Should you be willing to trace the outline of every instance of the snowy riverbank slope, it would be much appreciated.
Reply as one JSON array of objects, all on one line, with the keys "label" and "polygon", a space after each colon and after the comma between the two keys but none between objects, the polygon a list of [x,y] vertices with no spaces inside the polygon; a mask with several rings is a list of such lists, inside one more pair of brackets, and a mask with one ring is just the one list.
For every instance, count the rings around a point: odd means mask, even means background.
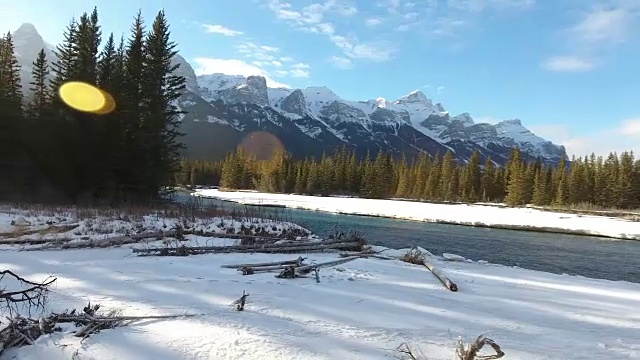
[{"label": "snowy riverbank slope", "polygon": [[[510,360],[640,359],[640,284],[557,275],[461,259],[450,255],[445,258],[431,256],[430,261],[460,287],[458,292],[450,292],[424,267],[405,263],[398,260],[360,259],[320,271],[320,284],[312,278],[276,279],[273,272],[244,276],[234,269],[222,268],[223,264],[250,263],[294,259],[300,254],[214,254],[179,257],[134,257],[130,248],[159,245],[160,240],[150,239],[148,243],[127,245],[117,248],[37,251],[19,251],[28,245],[3,245],[0,252],[0,269],[12,271],[32,281],[40,281],[52,275],[57,277],[45,312],[84,307],[88,302],[101,304],[103,310],[116,309],[126,316],[181,314],[203,314],[192,318],[148,320],[94,334],[82,342],[70,333],[57,333],[39,338],[34,345],[6,351],[0,359],[99,359],[103,360],[182,359],[297,359],[390,359],[396,354],[391,350],[406,342],[419,347],[429,360],[452,359],[459,335],[468,343],[483,333],[497,342]],[[87,222],[69,215],[30,215],[13,212],[0,215],[0,234],[27,232],[61,226],[62,220]],[[87,237],[96,239],[95,231],[122,233],[119,229],[140,228],[139,222],[102,218],[92,226],[77,230],[77,243]],[[234,244],[238,241],[207,236],[187,235],[187,241],[214,246]],[[244,312],[238,312],[229,306],[245,291],[250,294]],[[161,228],[171,220],[144,216],[146,229]],[[304,254],[308,262],[338,259],[337,254]],[[270,222],[268,227],[275,235],[296,225]],[[227,219],[224,228],[242,228],[240,221]],[[396,257],[403,255],[403,250],[387,250],[383,254]],[[5,278],[0,284],[7,291],[15,290]],[[205,227],[211,230],[219,219]]]},{"label": "snowy riverbank slope", "polygon": [[[126,315],[149,315],[195,313],[207,314],[193,318],[145,321],[125,327],[102,331],[79,344],[79,339],[69,334],[58,333],[38,339],[35,345],[7,351],[4,358],[69,360],[76,351],[78,359],[244,359],[388,359],[392,349],[404,342],[418,345],[429,360],[452,359],[458,336],[468,341],[484,333],[496,341],[511,360],[640,359],[640,313],[640,285],[550,274],[481,263],[433,261],[436,266],[459,285],[459,293],[449,292],[423,267],[392,260],[360,259],[335,267],[321,270],[321,283],[316,283],[313,278],[276,279],[273,272],[244,276],[233,269],[220,268],[222,264],[261,262],[293,258],[298,255],[221,254],[180,257],[131,257],[130,248],[100,249],[24,252],[0,251],[0,267],[13,270],[32,280],[42,280],[50,273],[58,277],[50,302],[50,309],[81,308],[89,301],[120,310]],[[228,305],[240,296],[244,289],[250,294],[245,312],[237,312]],[[317,261],[336,259],[334,254],[308,255]]]},{"label": "snowy riverbank slope", "polygon": [[320,197],[297,195],[261,193],[255,192],[231,192],[208,189],[195,191],[194,196],[210,197],[250,205],[276,205],[304,209],[348,214],[374,216],[465,225],[481,226],[569,233],[603,236],[615,238],[640,240],[640,222],[610,217],[560,213],[527,208],[507,208],[491,206],[459,204],[437,204],[405,201],[334,197]]}]

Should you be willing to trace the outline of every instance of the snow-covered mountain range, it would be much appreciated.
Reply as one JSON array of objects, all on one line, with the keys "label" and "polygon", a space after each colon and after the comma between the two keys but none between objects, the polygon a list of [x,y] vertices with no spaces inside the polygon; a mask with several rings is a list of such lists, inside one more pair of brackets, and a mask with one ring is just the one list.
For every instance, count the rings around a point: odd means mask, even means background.
[{"label": "snow-covered mountain range", "polygon": [[[506,120],[496,124],[476,123],[468,112],[453,116],[439,103],[435,104],[420,91],[413,91],[395,101],[382,98],[359,101],[343,99],[326,86],[315,86],[302,89],[268,88],[265,77],[215,74],[197,76],[189,63],[178,55],[174,60],[181,65],[177,72],[187,79],[187,88],[180,101],[180,107],[188,112],[182,120],[188,156],[203,159],[218,158],[239,144],[246,135],[258,131],[266,131],[276,136],[288,151],[299,157],[318,155],[342,145],[355,149],[362,157],[368,152],[374,154],[381,148],[399,154],[404,153],[411,156],[424,151],[432,155],[452,150],[460,161],[466,160],[474,150],[479,150],[483,158],[491,157],[497,163],[505,163],[512,148],[518,145],[530,159],[538,157],[549,163],[557,163],[565,154],[564,148],[533,134],[517,119]],[[27,84],[32,61],[43,46],[52,57],[51,46],[45,43],[32,25],[24,24],[14,34],[17,54],[22,67],[23,83]]]}]

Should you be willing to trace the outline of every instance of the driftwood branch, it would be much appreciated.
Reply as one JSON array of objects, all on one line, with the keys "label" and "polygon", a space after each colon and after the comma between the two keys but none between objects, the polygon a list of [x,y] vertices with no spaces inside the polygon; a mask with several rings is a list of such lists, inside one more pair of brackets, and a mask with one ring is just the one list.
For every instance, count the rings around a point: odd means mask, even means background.
[{"label": "driftwood branch", "polygon": [[171,230],[167,231],[160,231],[146,232],[138,234],[118,236],[104,239],[94,239],[71,242],[70,240],[63,243],[57,243],[51,240],[46,245],[25,249],[27,251],[33,251],[59,249],[70,249],[93,248],[105,248],[137,243],[147,239],[155,239],[160,240],[167,237],[171,237],[177,234],[176,230]]},{"label": "driftwood branch", "polygon": [[8,291],[4,288],[0,290],[0,301],[3,301],[6,305],[6,309],[11,313],[16,311],[15,304],[24,304],[30,311],[32,307],[39,308],[43,307],[49,290],[48,286],[55,282],[57,278],[50,277],[41,282],[34,282],[26,279],[16,274],[10,270],[0,271],[0,283],[7,277],[11,278],[24,287],[20,289]]},{"label": "driftwood branch", "polygon": [[426,256],[417,248],[413,248],[403,256],[402,260],[406,262],[427,267],[434,276],[449,290],[453,292],[457,292],[459,287],[430,263],[426,260]]},{"label": "driftwood branch", "polygon": [[[456,351],[456,354],[459,360],[492,360],[502,358],[505,354],[501,349],[499,345],[495,343],[492,339],[488,338],[481,334],[477,339],[466,348],[465,347],[461,338],[458,341],[458,347]],[[495,352],[495,354],[489,355],[478,355],[485,345],[490,346]]]},{"label": "driftwood branch", "polygon": [[140,256],[183,256],[210,253],[284,253],[307,252],[333,250],[341,250],[345,251],[352,250],[361,250],[363,245],[359,242],[346,242],[339,240],[332,241],[310,242],[295,242],[279,244],[238,245],[224,246],[203,246],[199,247],[193,246],[162,247],[152,248],[132,249],[132,251]]},{"label": "driftwood branch", "polygon": [[312,271],[316,273],[316,281],[319,282],[319,275],[318,271],[322,268],[336,266],[357,259],[361,257],[351,257],[342,259],[309,265],[299,266],[285,266],[280,274],[276,275],[277,278],[289,278],[289,279],[301,277],[306,277],[306,275],[312,272]]},{"label": "driftwood branch", "polygon": [[230,306],[235,306],[237,311],[243,311],[245,306],[246,300],[246,298],[250,295],[243,290],[243,295],[238,299],[233,302]]},{"label": "driftwood branch", "polygon": [[79,328],[75,333],[76,337],[85,338],[102,330],[130,324],[135,321],[154,319],[166,319],[201,316],[206,314],[157,315],[155,316],[117,316],[113,310],[106,315],[98,315],[97,312],[101,305],[88,304],[83,310],[79,311],[74,310],[65,312],[60,314],[53,313],[47,317],[42,317],[38,319],[34,319],[17,316],[9,319],[9,323],[0,332],[0,356],[4,350],[13,347],[18,347],[26,345],[32,345],[40,336],[62,330],[59,324],[64,323],[73,323]]},{"label": "driftwood branch", "polygon": [[[458,346],[456,349],[456,356],[458,360],[493,360],[502,358],[505,354],[501,349],[499,345],[492,340],[481,335],[472,343],[466,348],[463,343],[461,337],[458,341]],[[397,354],[396,358],[402,360],[427,360],[427,358],[419,347],[415,346],[413,347],[406,343],[402,343],[397,348],[393,349]],[[486,344],[492,347],[496,354],[488,355],[479,355],[479,353]]]},{"label": "driftwood branch", "polygon": [[281,265],[301,265],[305,258],[299,257],[297,259],[291,260],[276,261],[272,262],[256,263],[239,264],[227,265],[221,265],[222,268],[240,269],[246,267],[253,267],[251,268],[258,267],[270,266]]}]

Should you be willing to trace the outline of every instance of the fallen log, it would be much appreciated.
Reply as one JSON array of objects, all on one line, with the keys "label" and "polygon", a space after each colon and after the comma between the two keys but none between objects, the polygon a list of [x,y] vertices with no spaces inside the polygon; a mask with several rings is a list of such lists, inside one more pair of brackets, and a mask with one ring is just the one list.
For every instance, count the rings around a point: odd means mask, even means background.
[{"label": "fallen log", "polygon": [[327,250],[341,250],[357,248],[360,245],[357,243],[336,243],[338,244],[296,246],[274,247],[250,248],[246,249],[238,248],[216,247],[193,247],[183,246],[172,248],[138,249],[134,249],[138,256],[181,256],[202,254],[211,253],[286,253],[309,252],[321,252]]},{"label": "fallen log", "polygon": [[385,260],[397,260],[397,258],[390,257],[382,255],[379,255],[379,252],[373,252],[366,250],[365,251],[359,252],[343,252],[338,255],[341,257],[347,257],[356,256],[362,258],[371,258],[369,257]]},{"label": "fallen log", "polygon": [[318,273],[319,269],[339,265],[359,258],[361,257],[351,257],[327,262],[314,264],[303,266],[285,266],[280,274],[276,275],[276,278],[289,278],[291,279],[300,277],[304,277],[312,271],[316,272],[315,276],[318,283],[319,281],[319,275]]},{"label": "fallen log", "polygon": [[[332,244],[349,243],[354,243],[354,242],[342,240],[326,240],[322,241],[304,241],[286,243],[278,244],[268,244],[240,245],[214,246],[209,246],[193,247],[198,249],[207,250],[225,249],[234,250],[244,250],[255,249],[274,248],[278,248],[296,246],[330,245]],[[154,247],[156,248],[133,249],[133,253],[155,251],[159,251],[165,249],[165,247]]]},{"label": "fallen log", "polygon": [[433,273],[444,286],[448,289],[453,292],[457,292],[458,288],[456,284],[454,283],[438,270],[431,264],[425,260],[423,260],[423,265],[429,269],[431,273]]},{"label": "fallen log", "polygon": [[228,253],[233,252],[244,253],[248,252],[253,253],[278,253],[306,251],[319,251],[331,249],[344,250],[358,250],[362,248],[362,242],[348,242],[336,240],[332,241],[312,242],[294,243],[254,245],[209,246],[198,247],[190,246],[164,247],[157,247],[132,249],[133,253],[137,253],[140,256],[159,256],[178,255],[182,256],[194,254],[215,253]]},{"label": "fallen log", "polygon": [[353,256],[355,257],[345,258],[327,262],[295,267],[296,273],[299,273],[303,274],[308,273],[313,270],[322,268],[335,266],[355,260],[361,257],[358,256]]},{"label": "fallen log", "polygon": [[195,231],[186,229],[183,232],[184,235],[193,235],[205,237],[223,238],[232,239],[237,239],[242,240],[242,245],[249,245],[272,244],[281,241],[297,241],[293,239],[289,239],[278,237],[257,235],[243,234],[237,234],[219,233],[213,232]]},{"label": "fallen log", "polygon": [[162,239],[167,237],[176,236],[176,231],[175,230],[139,233],[139,234],[119,236],[105,239],[93,239],[74,242],[68,242],[60,244],[49,244],[37,247],[29,248],[23,250],[28,251],[48,250],[55,249],[69,249],[92,248],[102,248],[137,243],[143,240],[151,238]]},{"label": "fallen log", "polygon": [[284,265],[301,264],[304,259],[305,258],[299,257],[297,259],[293,260],[276,261],[272,262],[258,263],[249,264],[249,263],[245,264],[223,265],[220,266],[223,268],[234,268],[238,269],[244,267],[252,267],[252,268],[264,266],[279,265]]}]

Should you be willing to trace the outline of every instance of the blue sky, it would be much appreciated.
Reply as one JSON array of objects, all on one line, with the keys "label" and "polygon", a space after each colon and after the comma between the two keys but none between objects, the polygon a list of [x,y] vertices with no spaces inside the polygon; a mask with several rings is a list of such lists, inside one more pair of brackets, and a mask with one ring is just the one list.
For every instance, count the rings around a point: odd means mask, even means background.
[{"label": "blue sky", "polygon": [[583,154],[588,151],[600,153],[630,149],[640,152],[640,1],[636,0],[229,0],[150,1],[132,0],[91,1],[73,0],[30,0],[8,2],[0,15],[0,31],[14,30],[23,22],[32,22],[47,42],[56,43],[61,39],[63,28],[71,17],[98,6],[104,29],[119,34],[127,31],[138,8],[149,22],[159,9],[165,9],[181,53],[199,73],[217,72],[266,75],[270,83],[299,87],[324,84],[346,99],[397,98],[415,89],[420,89],[453,113],[468,112],[478,121],[492,122],[517,117],[535,133],[566,146],[569,153]]}]

